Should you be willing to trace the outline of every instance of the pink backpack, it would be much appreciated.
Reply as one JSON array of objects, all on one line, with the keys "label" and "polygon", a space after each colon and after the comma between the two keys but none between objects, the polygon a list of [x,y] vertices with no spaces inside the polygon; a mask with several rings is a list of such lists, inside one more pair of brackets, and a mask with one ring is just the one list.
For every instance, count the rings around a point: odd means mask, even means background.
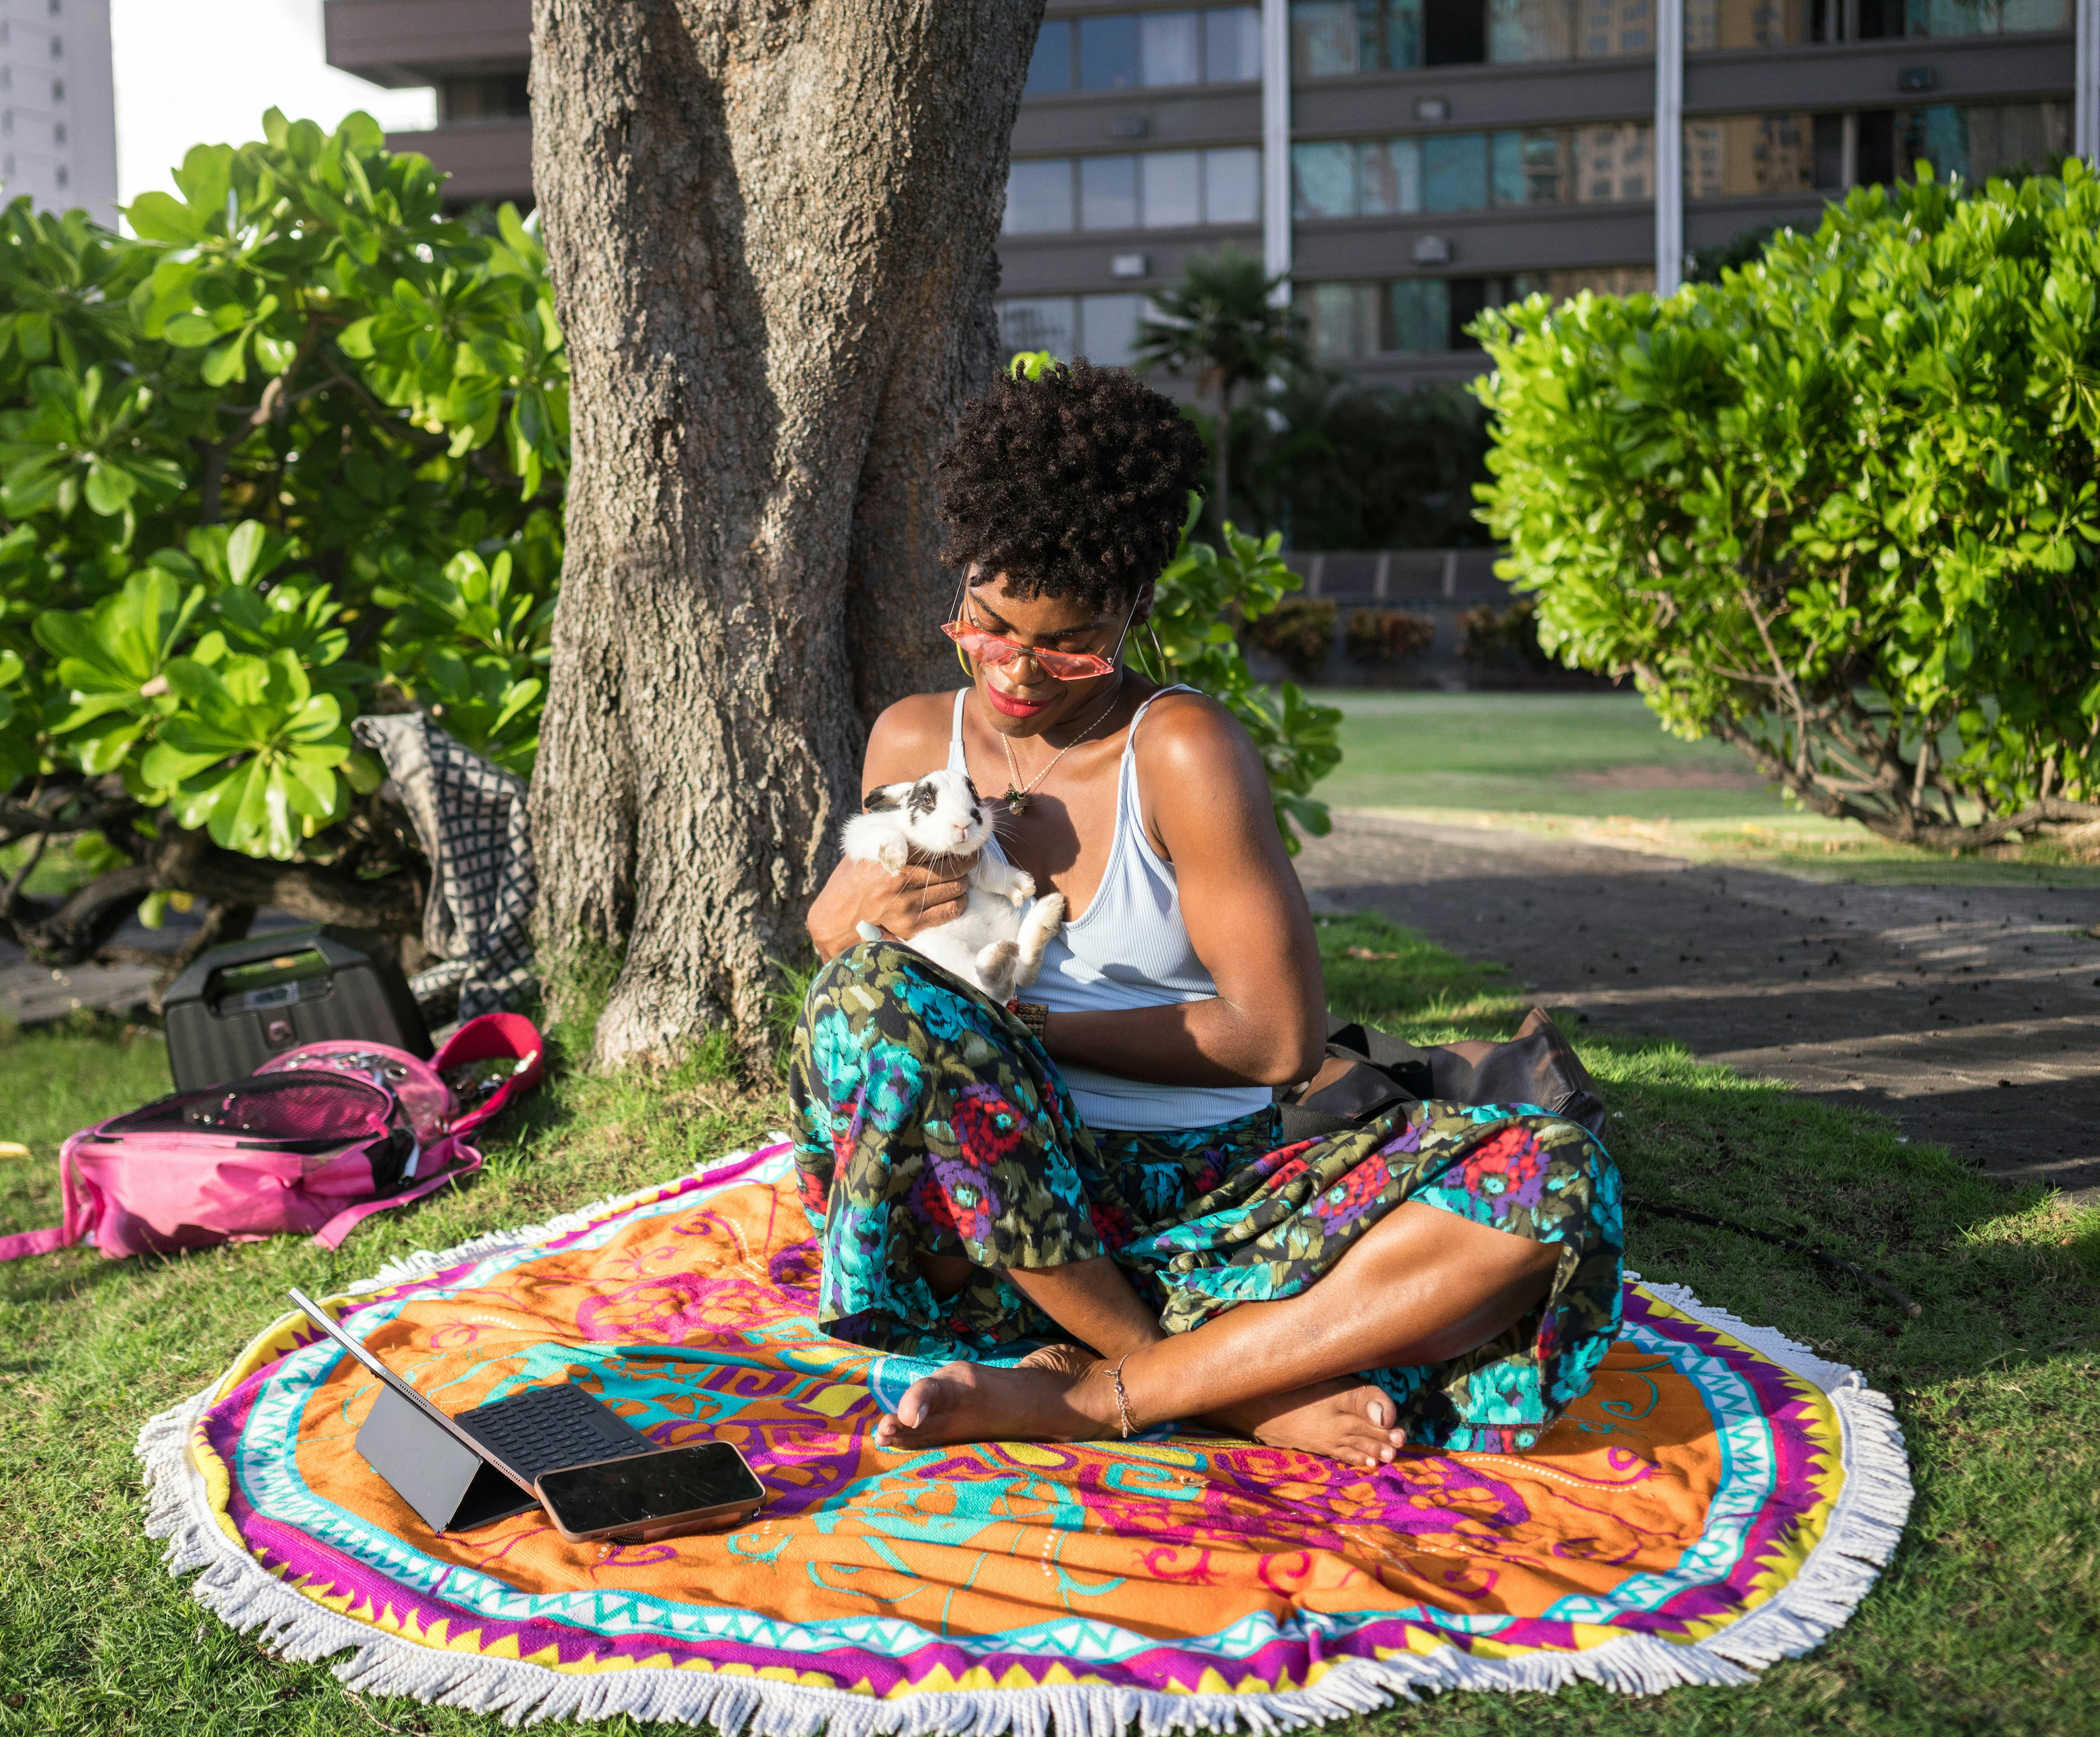
[{"label": "pink backpack", "polygon": [[[64,1218],[61,1226],[0,1237],[0,1260],[90,1242],[110,1259],[301,1232],[333,1250],[364,1217],[421,1197],[478,1170],[483,1156],[461,1137],[534,1086],[541,1074],[541,1038],[527,1019],[501,1012],[470,1021],[427,1062],[393,1047],[349,1039],[315,1043],[280,1054],[247,1078],[205,1090],[177,1093],[73,1135],[60,1155]],[[481,1082],[464,1107],[445,1078],[472,1064]]]}]

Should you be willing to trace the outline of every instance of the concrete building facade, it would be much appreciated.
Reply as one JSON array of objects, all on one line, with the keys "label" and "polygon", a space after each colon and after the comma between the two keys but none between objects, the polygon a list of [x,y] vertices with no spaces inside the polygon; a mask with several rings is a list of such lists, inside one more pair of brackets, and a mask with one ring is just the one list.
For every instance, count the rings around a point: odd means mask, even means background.
[{"label": "concrete building facade", "polygon": [[58,212],[80,206],[103,224],[115,223],[117,190],[114,101],[108,0],[0,0],[0,196],[10,201],[26,194],[39,209]]},{"label": "concrete building facade", "polygon": [[[1920,157],[1974,179],[2013,167],[2046,168],[2073,146],[2074,14],[2096,0],[1278,0],[1197,6],[1188,0],[1049,0],[1015,130],[1002,254],[1002,326],[1011,346],[1123,360],[1152,291],[1177,279],[1190,257],[1235,246],[1286,267],[1321,361],[1369,380],[1400,384],[1467,377],[1480,366],[1462,328],[1482,308],[1529,292],[1672,287],[1685,250],[1715,245],[1766,224],[1813,225],[1824,201],[1851,187],[1894,180]],[[529,0],[328,0],[329,61],[386,86],[435,86],[439,126],[395,139],[451,171],[454,202],[530,199]],[[46,0],[0,0],[13,11]]]}]

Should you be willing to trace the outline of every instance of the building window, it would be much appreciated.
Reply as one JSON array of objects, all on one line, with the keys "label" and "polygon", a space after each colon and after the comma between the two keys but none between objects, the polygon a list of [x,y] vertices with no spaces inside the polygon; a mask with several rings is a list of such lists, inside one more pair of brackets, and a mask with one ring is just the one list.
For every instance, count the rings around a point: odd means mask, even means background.
[{"label": "building window", "polygon": [[1204,45],[1204,76],[1207,83],[1256,82],[1261,76],[1260,24],[1259,10],[1251,5],[1207,8],[1203,14]]},{"label": "building window", "polygon": [[[1919,158],[1930,161],[1941,179],[1959,176],[1974,183],[2017,169],[2040,173],[2054,168],[2070,148],[2071,104],[2044,103],[1994,105],[1935,105],[1909,110],[1865,112],[1855,117],[1855,180],[1860,184],[1884,183],[1909,176]],[[1807,192],[1842,187],[1844,115],[1784,112],[1707,117],[1685,123],[1684,159],[1686,196],[1696,199]]]},{"label": "building window", "polygon": [[2072,29],[2076,20],[2073,0],[1908,0],[1904,8],[1904,33],[1914,37],[1957,37]]},{"label": "building window", "polygon": [[54,125],[54,141],[55,144],[62,146],[67,143],[68,133],[66,123],[60,121]]},{"label": "building window", "polygon": [[1078,329],[1077,298],[1070,296],[1008,299],[998,304],[1002,344],[1009,355],[1024,351],[1048,350],[1063,359],[1076,355],[1074,341]]},{"label": "building window", "polygon": [[1079,86],[1083,90],[1134,88],[1139,82],[1137,20],[1131,15],[1082,19],[1079,24]]},{"label": "building window", "polygon": [[443,79],[437,86],[439,124],[443,126],[526,118],[530,114],[528,74],[523,72]]},{"label": "building window", "polygon": [[1290,15],[1294,70],[1304,76],[1321,77],[1417,67],[1424,64],[1423,0],[1294,0]]},{"label": "building window", "polygon": [[1026,96],[1049,95],[1079,90],[1118,90],[1252,81],[1260,77],[1259,8],[1243,5],[1045,21],[1040,29],[1023,90]]},{"label": "building window", "polygon": [[[1544,61],[1617,57],[1653,53],[1653,0],[1490,0],[1488,22],[1488,59],[1493,62]],[[1695,7],[1701,0],[1688,0]]]},{"label": "building window", "polygon": [[1147,227],[1195,227],[1202,223],[1200,154],[1193,151],[1150,152],[1139,159],[1142,192],[1142,207]]},{"label": "building window", "polygon": [[1171,86],[1198,84],[1202,82],[1201,21],[1197,11],[1187,11],[1140,14],[1139,57],[1142,83],[1147,86]]},{"label": "building window", "polygon": [[1132,229],[1138,227],[1137,159],[1131,155],[1083,158],[1079,160],[1079,227],[1084,231]]},{"label": "building window", "polygon": [[62,189],[67,187],[69,183],[69,175],[67,165],[62,163],[56,166],[55,172],[56,185]]},{"label": "building window", "polygon": [[1362,360],[1382,356],[1478,350],[1479,343],[1465,330],[1482,311],[1542,293],[1559,302],[1586,291],[1622,295],[1654,290],[1652,267],[1617,267],[1485,276],[1405,279],[1380,282],[1344,282],[1299,284],[1295,293],[1295,305],[1307,320],[1309,341],[1317,359],[1327,362]]},{"label": "building window", "polygon": [[1653,54],[1654,0],[1294,0],[1291,14],[1294,72],[1314,77],[1445,64],[1611,58]]},{"label": "building window", "polygon": [[[1074,227],[1073,164],[1070,159],[1016,161],[1010,165],[1004,231],[1013,234],[1068,232]],[[1023,348],[1052,347],[1047,346],[1020,346]]]},{"label": "building window", "polygon": [[1357,180],[1357,147],[1348,141],[1295,143],[1291,148],[1294,218],[1303,218],[1352,217],[1361,214],[1360,192]]},{"label": "building window", "polygon": [[1205,221],[1211,225],[1251,224],[1261,221],[1261,152],[1255,148],[1224,148],[1204,152]]},{"label": "building window", "polygon": [[1694,199],[1750,195],[1791,194],[1811,191],[1816,184],[1814,118],[1801,112],[1704,118],[1687,123],[1684,130],[1685,193]]},{"label": "building window", "polygon": [[2073,0],[1857,0],[1854,7],[1843,0],[1685,0],[1685,49],[1692,53],[1787,46],[1846,40],[1849,31],[1864,41],[1908,37],[1949,38],[2072,29],[2075,12]]},{"label": "building window", "polygon": [[1012,298],[999,303],[1001,339],[1008,355],[1024,350],[1048,350],[1065,360],[1083,355],[1101,366],[1128,366],[1133,359],[1139,325],[1150,314],[1149,298],[1140,293]]},{"label": "building window", "polygon": [[1590,126],[1422,135],[1374,140],[1310,142],[1292,146],[1294,214],[1299,218],[1374,217],[1545,205],[1618,202],[1652,197],[1652,134],[1648,124],[1630,121]]},{"label": "building window", "polygon": [[1451,212],[1484,209],[1489,204],[1488,139],[1483,133],[1432,135],[1421,139],[1423,208],[1429,212]]},{"label": "building window", "polygon": [[1027,234],[1255,223],[1260,220],[1260,152],[1251,147],[1069,158],[1018,160],[1011,164],[1004,233]]},{"label": "building window", "polygon": [[63,79],[53,80],[52,89],[52,98],[55,102],[64,101],[65,95],[65,86]]},{"label": "building window", "polygon": [[2071,148],[2071,104],[2067,101],[2035,104],[1960,106],[1943,104],[1895,112],[1891,130],[1896,147],[1895,174],[1907,177],[1919,158],[1930,161],[1940,179],[1959,176],[1974,183],[2012,170],[2050,171]]},{"label": "building window", "polygon": [[1073,28],[1069,20],[1046,20],[1040,28],[1024,86],[1023,96],[1060,94],[1073,88]]}]

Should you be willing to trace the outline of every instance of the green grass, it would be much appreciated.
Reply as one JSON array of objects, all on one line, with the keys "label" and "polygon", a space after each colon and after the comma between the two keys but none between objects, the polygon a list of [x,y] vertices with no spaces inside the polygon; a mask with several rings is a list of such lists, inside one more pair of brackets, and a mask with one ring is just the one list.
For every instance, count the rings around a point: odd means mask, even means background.
[{"label": "green grass", "polygon": [[1445,824],[1489,825],[1696,860],[1740,862],[1806,877],[1882,884],[2100,885],[2100,866],[2047,843],[2010,844],[1958,857],[1883,841],[1855,822],[1830,821],[1788,807],[1738,751],[1712,740],[1687,743],[1667,734],[1636,694],[1420,693],[1324,690],[1318,697],[1343,709],[1342,764],[1315,791],[1334,808],[1381,811]]},{"label": "green grass", "polygon": [[[1346,1723],[1352,1737],[1401,1730],[1452,1737],[1728,1733],[2005,1734],[2080,1737],[2100,1725],[2100,1214],[1983,1183],[1939,1149],[1899,1144],[1892,1125],[1695,1062],[1673,1044],[1597,1036],[1572,1026],[1613,1109],[1608,1138],[1635,1194],[1804,1232],[1887,1276],[1925,1306],[1908,1323],[1875,1296],[1749,1239],[1630,1213],[1630,1263],[1856,1366],[1895,1399],[1912,1450],[1920,1498],[1899,1554],[1858,1614],[1829,1644],[1740,1691],[1683,1689],[1641,1701],[1581,1688],[1554,1697],[1454,1695]],[[366,1223],[335,1256],[290,1239],[151,1262],[104,1263],[82,1250],[0,1269],[0,1473],[10,1523],[0,1531],[0,1732],[497,1733],[497,1720],[398,1698],[355,1700],[318,1664],[285,1664],[191,1603],[144,1536],[130,1442],[142,1419],[203,1385],[279,1307],[286,1284],[324,1292],[408,1250],[444,1245],[669,1175],[780,1122],[777,1087],[741,1087],[715,1065],[609,1081],[581,1069],[577,1031],[554,1033],[549,1082],[491,1145],[489,1168],[464,1191]],[[54,1148],[74,1126],[139,1100],[165,1078],[157,1038],[89,1026],[0,1039],[0,1104],[34,1158],[6,1163],[5,1228],[55,1219]],[[1507,1034],[1523,1009],[1501,979],[1372,917],[1323,924],[1332,1003],[1418,1040]]]},{"label": "green grass", "polygon": [[[1635,694],[1323,692],[1317,696],[1343,709],[1342,765],[1319,787],[1321,797],[1335,806],[1469,809],[1590,817],[1692,819],[1785,816],[1786,810],[1738,752],[1715,742],[1684,743],[1665,734],[1646,705]],[[1626,776],[1628,768],[1658,769],[1665,774],[1740,780],[1746,787],[1623,788],[1604,781]]]}]

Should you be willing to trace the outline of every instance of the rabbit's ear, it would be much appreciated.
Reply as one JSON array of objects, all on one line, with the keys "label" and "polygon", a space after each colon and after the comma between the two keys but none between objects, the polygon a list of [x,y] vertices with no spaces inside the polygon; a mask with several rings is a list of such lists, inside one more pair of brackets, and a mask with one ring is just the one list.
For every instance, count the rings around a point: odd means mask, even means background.
[{"label": "rabbit's ear", "polygon": [[866,794],[863,802],[863,813],[871,813],[895,810],[901,805],[899,792],[911,787],[905,785],[889,785],[877,787]]}]

